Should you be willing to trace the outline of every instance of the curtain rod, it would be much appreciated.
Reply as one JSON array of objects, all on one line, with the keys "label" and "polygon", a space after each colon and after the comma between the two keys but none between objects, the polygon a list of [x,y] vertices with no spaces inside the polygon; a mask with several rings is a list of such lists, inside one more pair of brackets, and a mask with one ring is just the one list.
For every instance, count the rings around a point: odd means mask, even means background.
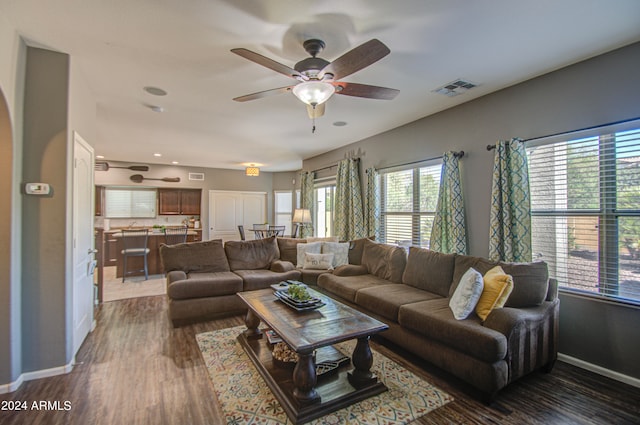
[{"label": "curtain rod", "polygon": [[[438,159],[442,159],[444,157],[442,156],[437,156],[439,157],[435,157],[418,160],[405,163],[388,166],[379,168],[377,168],[378,171],[387,169],[392,168],[415,164]],[[454,156],[459,158],[464,156],[464,151],[460,151],[456,152],[452,152]]]},{"label": "curtain rod", "polygon": [[[313,170],[312,171],[313,173],[333,168],[338,166],[340,164],[336,163],[325,167]],[[361,160],[360,159],[359,156],[358,158],[350,158],[357,161]]]},{"label": "curtain rod", "polygon": [[[622,124],[635,121],[640,119],[639,117],[613,122],[608,123],[584,128],[580,129],[561,132],[556,133],[544,136],[535,137],[527,139],[519,139],[519,141],[523,143],[535,140],[551,137],[559,136],[577,132],[597,129],[614,125]],[[487,145],[486,149],[489,151],[494,150],[496,146],[494,145]]]}]

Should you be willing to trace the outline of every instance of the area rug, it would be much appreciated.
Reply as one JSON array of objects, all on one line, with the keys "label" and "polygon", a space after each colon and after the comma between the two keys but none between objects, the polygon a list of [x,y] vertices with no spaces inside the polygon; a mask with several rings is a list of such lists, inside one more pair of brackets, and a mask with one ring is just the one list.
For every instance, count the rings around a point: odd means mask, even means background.
[{"label": "area rug", "polygon": [[[240,326],[221,330],[198,334],[196,338],[225,418],[225,423],[229,425],[256,424],[274,425],[291,423],[284,411],[235,338],[246,328]],[[388,391],[322,417],[309,423],[314,425],[357,424],[383,424],[387,425],[406,424],[453,400],[451,396],[435,387],[375,350],[372,370],[388,388]],[[344,353],[351,353],[355,344],[353,340],[335,346]]]}]

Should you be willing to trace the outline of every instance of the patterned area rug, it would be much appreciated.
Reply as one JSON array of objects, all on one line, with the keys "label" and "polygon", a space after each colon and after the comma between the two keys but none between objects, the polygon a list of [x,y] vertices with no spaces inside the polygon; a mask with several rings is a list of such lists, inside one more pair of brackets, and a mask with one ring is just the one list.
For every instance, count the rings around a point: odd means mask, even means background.
[{"label": "patterned area rug", "polygon": [[[246,328],[240,326],[221,330],[198,334],[196,338],[228,425],[253,424],[290,424],[288,417],[235,338]],[[451,396],[430,384],[375,350],[372,370],[388,388],[388,391],[327,415],[309,423],[317,425],[356,424],[383,424],[387,425],[406,424],[453,400]],[[335,346],[344,353],[351,353],[356,341],[349,341]]]}]

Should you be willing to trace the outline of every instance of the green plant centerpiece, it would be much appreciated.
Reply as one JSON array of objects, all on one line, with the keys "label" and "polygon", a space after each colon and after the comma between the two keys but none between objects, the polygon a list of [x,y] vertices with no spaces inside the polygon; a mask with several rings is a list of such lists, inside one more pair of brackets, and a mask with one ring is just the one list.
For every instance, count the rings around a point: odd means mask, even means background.
[{"label": "green plant centerpiece", "polygon": [[295,301],[306,301],[312,298],[308,291],[307,287],[305,285],[295,284],[290,284],[287,290],[288,295]]}]

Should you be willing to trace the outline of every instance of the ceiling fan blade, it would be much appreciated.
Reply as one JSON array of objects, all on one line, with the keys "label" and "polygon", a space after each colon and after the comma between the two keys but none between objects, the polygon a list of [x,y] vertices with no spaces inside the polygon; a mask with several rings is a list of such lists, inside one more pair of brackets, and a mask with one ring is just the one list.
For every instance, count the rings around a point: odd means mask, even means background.
[{"label": "ceiling fan blade", "polygon": [[233,101],[243,102],[258,99],[291,91],[293,86],[282,87],[258,92],[242,96],[234,98]]},{"label": "ceiling fan blade", "polygon": [[230,51],[251,61],[287,76],[291,78],[301,78],[307,79],[294,69],[282,64],[262,55],[246,49],[242,48],[235,48]]},{"label": "ceiling fan blade", "polygon": [[336,94],[373,99],[390,100],[394,99],[400,91],[396,89],[381,87],[356,83],[338,82],[332,83],[336,88]]},{"label": "ceiling fan blade", "polygon": [[310,119],[318,118],[324,115],[325,111],[325,107],[326,103],[321,103],[323,104],[316,105],[315,108],[310,105],[307,105],[307,109],[308,115]]},{"label": "ceiling fan blade", "polygon": [[377,39],[373,39],[349,51],[338,58],[322,69],[319,75],[320,80],[326,73],[333,74],[333,79],[338,80],[354,73],[372,64],[381,59],[390,53],[390,49],[383,43]]}]

